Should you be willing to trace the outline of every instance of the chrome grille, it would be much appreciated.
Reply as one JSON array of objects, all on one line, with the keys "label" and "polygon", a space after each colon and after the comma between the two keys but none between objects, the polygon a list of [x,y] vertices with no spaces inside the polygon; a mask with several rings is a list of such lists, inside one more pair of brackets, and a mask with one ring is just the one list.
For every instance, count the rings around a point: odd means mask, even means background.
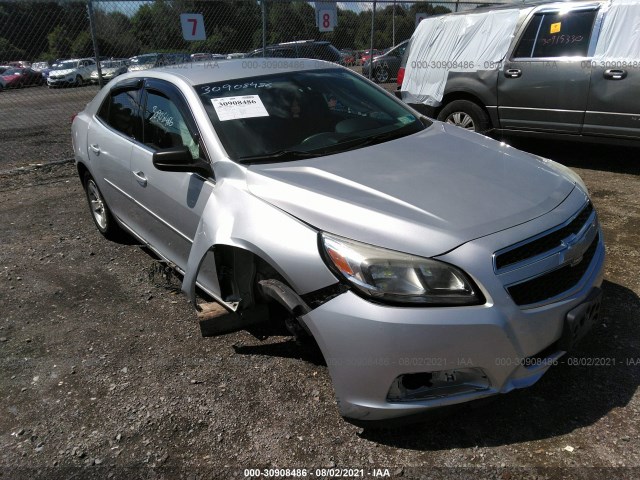
[{"label": "chrome grille", "polygon": [[528,259],[561,246],[563,240],[572,234],[576,234],[581,230],[593,211],[593,207],[590,201],[586,206],[582,209],[570,223],[543,236],[503,253],[496,255],[495,262],[495,266],[497,270],[501,269]]},{"label": "chrome grille", "polygon": [[569,264],[533,279],[508,287],[507,290],[516,304],[520,306],[538,303],[547,299],[555,297],[575,286],[579,282],[586,272],[596,251],[599,239],[597,234],[584,254],[581,261],[576,265]]},{"label": "chrome grille", "polygon": [[494,253],[494,269],[509,295],[518,306],[530,308],[558,300],[564,295],[570,295],[587,272],[596,254],[599,242],[599,229],[596,213],[591,202],[587,201],[578,211],[565,222],[540,234]]}]

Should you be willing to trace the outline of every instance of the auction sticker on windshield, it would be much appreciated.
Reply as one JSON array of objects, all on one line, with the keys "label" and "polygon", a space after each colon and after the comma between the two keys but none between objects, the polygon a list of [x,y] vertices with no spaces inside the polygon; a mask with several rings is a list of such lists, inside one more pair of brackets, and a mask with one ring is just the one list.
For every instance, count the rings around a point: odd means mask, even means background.
[{"label": "auction sticker on windshield", "polygon": [[269,115],[262,102],[259,95],[248,95],[246,96],[237,96],[211,99],[212,103],[220,121],[269,116]]}]

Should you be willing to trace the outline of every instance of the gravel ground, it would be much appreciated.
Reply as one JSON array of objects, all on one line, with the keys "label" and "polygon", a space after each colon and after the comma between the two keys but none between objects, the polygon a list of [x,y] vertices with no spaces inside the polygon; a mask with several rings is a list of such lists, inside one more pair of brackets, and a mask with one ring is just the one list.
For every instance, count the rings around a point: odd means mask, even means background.
[{"label": "gravel ground", "polygon": [[[0,478],[247,478],[245,468],[308,468],[307,477],[333,477],[342,472],[315,469],[354,468],[367,479],[387,470],[392,478],[634,478],[640,477],[640,400],[637,389],[640,378],[640,277],[640,169],[636,150],[543,142],[516,142],[519,146],[559,160],[575,169],[587,182],[604,227],[608,256],[604,288],[604,324],[595,329],[572,355],[531,388],[502,396],[487,404],[468,406],[449,416],[436,416],[427,423],[383,430],[361,429],[346,422],[338,415],[328,371],[318,351],[297,345],[279,325],[212,338],[202,338],[192,309],[177,291],[178,280],[139,245],[105,241],[95,230],[73,164],[62,164],[14,169],[59,158],[55,145],[44,143],[27,158],[0,162],[0,218],[2,233],[0,264]],[[69,131],[65,120],[59,125],[60,145]],[[59,95],[77,95],[84,89],[67,89]]]},{"label": "gravel ground", "polygon": [[0,172],[19,167],[72,158],[72,153],[70,131],[71,117],[83,109],[86,104],[94,97],[98,90],[97,86],[88,85],[83,87],[71,88],[49,89],[45,86],[3,91],[0,95],[0,136],[2,140],[2,147],[0,151]]}]

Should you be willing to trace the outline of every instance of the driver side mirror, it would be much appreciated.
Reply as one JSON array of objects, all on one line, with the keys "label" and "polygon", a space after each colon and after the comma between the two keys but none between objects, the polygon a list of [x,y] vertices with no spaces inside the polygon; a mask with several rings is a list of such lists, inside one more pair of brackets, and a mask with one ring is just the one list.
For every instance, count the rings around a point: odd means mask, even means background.
[{"label": "driver side mirror", "polygon": [[152,161],[153,165],[159,170],[163,171],[178,172],[189,172],[196,173],[206,178],[213,178],[213,171],[209,163],[201,159],[194,160],[189,149],[184,146],[165,148],[157,151],[153,154]]}]

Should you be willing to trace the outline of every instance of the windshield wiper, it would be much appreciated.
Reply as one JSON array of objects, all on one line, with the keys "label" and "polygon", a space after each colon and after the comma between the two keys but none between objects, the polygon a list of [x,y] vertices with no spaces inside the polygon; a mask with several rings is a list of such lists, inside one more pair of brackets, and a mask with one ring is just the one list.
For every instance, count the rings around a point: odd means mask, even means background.
[{"label": "windshield wiper", "polygon": [[237,161],[242,164],[278,162],[316,157],[322,155],[321,153],[309,152],[294,150],[282,150],[263,155],[257,155],[240,157]]},{"label": "windshield wiper", "polygon": [[416,129],[414,124],[409,124],[398,129],[389,132],[385,132],[373,135],[365,136],[349,137],[345,140],[323,149],[323,154],[341,152],[385,142],[394,139],[403,137],[421,131]]}]

